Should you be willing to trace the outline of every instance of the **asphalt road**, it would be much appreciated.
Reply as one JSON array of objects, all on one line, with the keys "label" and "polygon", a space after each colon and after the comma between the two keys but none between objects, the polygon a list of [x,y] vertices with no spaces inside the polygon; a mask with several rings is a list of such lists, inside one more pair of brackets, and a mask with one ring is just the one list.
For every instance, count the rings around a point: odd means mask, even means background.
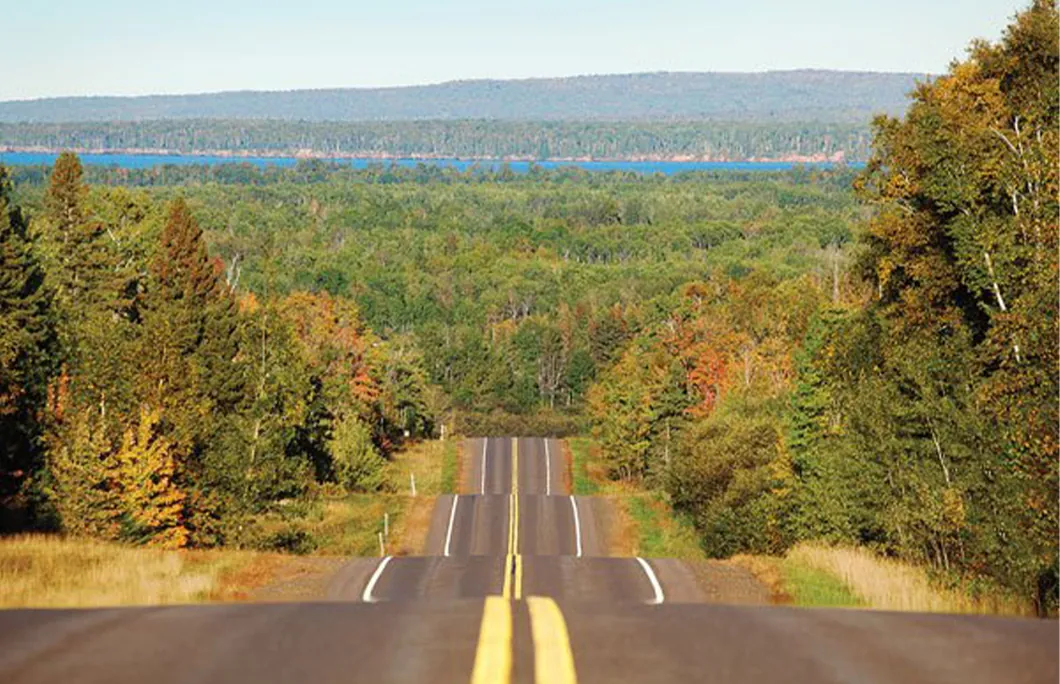
[{"label": "asphalt road", "polygon": [[327,602],[117,609],[0,611],[0,682],[536,682],[926,682],[1058,682],[1060,630],[1056,621],[703,604],[691,573],[679,561],[607,557],[606,508],[601,501],[569,496],[559,444],[538,439],[492,439],[468,441],[465,469],[469,492],[438,498],[424,556],[352,560],[332,579]]}]

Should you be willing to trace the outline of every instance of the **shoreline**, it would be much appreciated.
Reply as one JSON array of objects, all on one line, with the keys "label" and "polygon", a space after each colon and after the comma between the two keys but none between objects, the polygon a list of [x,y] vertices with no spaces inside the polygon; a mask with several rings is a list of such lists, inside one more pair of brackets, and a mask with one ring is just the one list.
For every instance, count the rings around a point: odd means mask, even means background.
[{"label": "shoreline", "polygon": [[228,150],[175,150],[164,148],[104,148],[78,147],[61,149],[44,146],[1,146],[0,153],[59,154],[67,150],[80,155],[149,156],[170,156],[187,158],[210,157],[238,160],[243,159],[281,159],[339,161],[343,160],[402,161],[436,161],[447,160],[463,162],[504,163],[685,163],[842,164],[849,163],[842,151],[832,154],[799,155],[793,154],[770,157],[735,158],[724,155],[633,155],[618,157],[550,157],[544,159],[520,155],[497,157],[447,155],[428,153],[406,155],[374,151],[326,153],[314,150],[262,150],[258,151]]}]

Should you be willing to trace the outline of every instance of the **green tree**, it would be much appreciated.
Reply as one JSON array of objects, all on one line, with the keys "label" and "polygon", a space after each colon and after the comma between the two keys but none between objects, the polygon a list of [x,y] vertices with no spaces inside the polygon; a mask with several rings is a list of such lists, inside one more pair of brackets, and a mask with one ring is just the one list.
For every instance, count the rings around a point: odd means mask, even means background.
[{"label": "green tree", "polygon": [[44,273],[37,260],[21,209],[11,202],[11,185],[7,169],[0,165],[0,507],[6,507],[10,496],[17,492],[39,463],[39,408],[44,401],[47,384],[54,364],[51,359],[53,336],[49,297],[44,285]]}]

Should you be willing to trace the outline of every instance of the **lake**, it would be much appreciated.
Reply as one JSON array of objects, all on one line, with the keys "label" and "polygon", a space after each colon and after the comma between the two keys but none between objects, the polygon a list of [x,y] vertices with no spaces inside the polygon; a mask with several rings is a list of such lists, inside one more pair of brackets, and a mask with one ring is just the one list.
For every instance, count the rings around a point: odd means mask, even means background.
[{"label": "lake", "polygon": [[[592,171],[628,171],[646,174],[662,173],[667,175],[690,171],[738,170],[743,171],[783,171],[799,166],[811,168],[831,168],[837,165],[831,162],[810,163],[778,162],[683,162],[661,161],[542,161],[537,162],[513,161],[507,163],[514,172],[526,173],[532,164],[544,169],[576,167]],[[247,163],[260,167],[272,166],[289,167],[296,165],[300,159],[292,157],[231,157],[227,156],[158,154],[79,154],[83,164],[110,166],[125,168],[147,168],[163,165],[213,165]],[[413,168],[420,164],[453,168],[463,171],[475,166],[485,169],[498,169],[506,162],[456,159],[403,159],[385,160],[361,158],[322,159],[360,169],[375,165],[394,165]],[[0,163],[7,165],[52,165],[58,155],[54,153],[27,152],[0,152]],[[856,169],[863,164],[848,164]]]}]

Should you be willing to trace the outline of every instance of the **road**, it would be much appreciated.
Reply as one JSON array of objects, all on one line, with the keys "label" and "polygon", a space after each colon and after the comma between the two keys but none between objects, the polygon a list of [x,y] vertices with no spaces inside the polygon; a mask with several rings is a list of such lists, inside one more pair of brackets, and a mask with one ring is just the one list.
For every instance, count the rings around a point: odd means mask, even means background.
[{"label": "road", "polygon": [[352,560],[334,577],[326,600],[317,603],[249,604],[116,609],[0,611],[0,682],[526,682],[563,684],[573,682],[1057,682],[1060,678],[1057,621],[704,604],[690,573],[677,561],[606,557],[606,507],[598,500],[569,496],[558,442],[537,439],[469,439],[465,467],[469,492],[438,498],[424,556]]}]

